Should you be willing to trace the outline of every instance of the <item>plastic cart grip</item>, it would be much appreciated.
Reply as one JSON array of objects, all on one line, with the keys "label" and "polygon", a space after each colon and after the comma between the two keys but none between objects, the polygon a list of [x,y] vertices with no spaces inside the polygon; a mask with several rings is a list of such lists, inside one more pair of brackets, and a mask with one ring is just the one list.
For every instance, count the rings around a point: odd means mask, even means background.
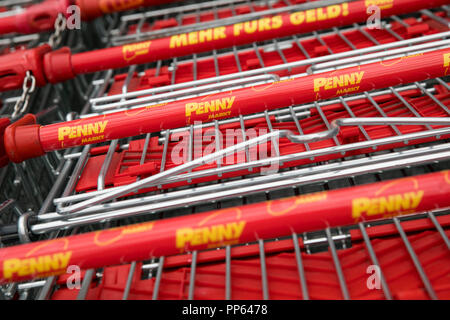
[{"label": "plastic cart grip", "polygon": [[44,72],[42,61],[45,54],[51,51],[51,47],[46,44],[35,48],[26,50],[20,50],[10,54],[0,56],[0,92],[3,91],[13,90],[22,88],[23,82],[27,71],[31,71],[36,80],[36,86],[44,86],[47,82]]},{"label": "plastic cart grip", "polygon": [[[65,273],[68,266],[77,265],[82,269],[100,268],[107,266],[194,251],[226,246],[226,245],[251,242],[261,239],[269,239],[323,229],[329,227],[351,225],[359,222],[377,220],[450,207],[450,170],[429,174],[328,191],[213,211],[132,225],[10,247],[0,249],[0,284]],[[382,207],[378,204],[382,201],[386,204]]]},{"label": "plastic cart grip", "polygon": [[10,124],[10,122],[9,118],[0,118],[0,168],[5,166],[9,163],[9,159],[6,152],[4,144],[4,133],[6,129]]},{"label": "plastic cart grip", "polygon": [[4,146],[7,154],[10,161],[17,163],[24,161],[30,158],[41,156],[45,154],[41,146],[39,135],[40,125],[36,124],[36,117],[31,114],[27,114],[21,119],[7,127],[4,132]]}]

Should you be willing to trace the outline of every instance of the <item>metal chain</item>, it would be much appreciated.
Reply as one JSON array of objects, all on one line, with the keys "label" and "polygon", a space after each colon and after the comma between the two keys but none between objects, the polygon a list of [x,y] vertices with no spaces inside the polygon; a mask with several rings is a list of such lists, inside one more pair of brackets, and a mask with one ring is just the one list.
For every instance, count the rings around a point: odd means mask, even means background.
[{"label": "metal chain", "polygon": [[23,91],[21,96],[16,102],[12,116],[13,119],[17,118],[17,117],[26,112],[31,94],[35,91],[36,84],[36,80],[34,76],[32,75],[30,71],[27,71],[24,79],[23,86]]},{"label": "metal chain", "polygon": [[[23,91],[21,96],[16,102],[12,116],[11,115],[12,119],[15,119],[21,115],[26,112],[31,94],[35,91],[36,84],[36,80],[29,70],[27,71],[26,76],[23,83]],[[62,38],[62,34],[66,28],[66,20],[63,14],[59,13],[54,25],[55,31],[50,37],[48,43],[52,48],[56,48],[61,42]]]},{"label": "metal chain", "polygon": [[54,27],[55,31],[54,32],[50,37],[48,42],[51,47],[54,48],[58,47],[61,42],[62,38],[62,34],[65,30],[67,25],[66,19],[62,13],[59,13],[57,18],[55,21]]}]

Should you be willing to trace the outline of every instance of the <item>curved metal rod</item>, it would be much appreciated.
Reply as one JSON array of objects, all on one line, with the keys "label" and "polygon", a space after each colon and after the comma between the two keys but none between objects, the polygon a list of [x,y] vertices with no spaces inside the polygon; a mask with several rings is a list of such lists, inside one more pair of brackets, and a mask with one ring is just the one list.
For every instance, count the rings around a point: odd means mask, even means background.
[{"label": "curved metal rod", "polygon": [[390,125],[450,125],[450,117],[441,118],[437,117],[417,118],[406,117],[388,118],[378,117],[380,118],[351,118],[337,119],[331,122],[329,130],[317,133],[302,135],[295,135],[292,131],[286,130],[274,131],[264,135],[243,142],[203,157],[193,160],[181,165],[130,184],[120,189],[103,194],[67,207],[60,207],[57,213],[62,214],[73,213],[87,208],[91,206],[109,201],[136,191],[150,185],[154,185],[170,177],[196,168],[234,154],[249,147],[263,143],[275,138],[286,138],[295,143],[310,143],[332,138],[338,135],[340,126]]}]

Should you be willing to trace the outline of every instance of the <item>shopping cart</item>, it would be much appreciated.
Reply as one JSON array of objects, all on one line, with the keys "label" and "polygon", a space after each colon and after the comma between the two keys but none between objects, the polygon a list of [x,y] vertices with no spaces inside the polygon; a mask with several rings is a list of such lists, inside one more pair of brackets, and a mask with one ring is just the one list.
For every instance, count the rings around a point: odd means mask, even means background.
[{"label": "shopping cart", "polygon": [[[448,151],[449,78],[444,76],[315,102],[202,123],[197,123],[95,145],[88,145],[67,151],[60,159],[58,176],[37,215],[20,215],[18,223],[2,230],[3,243],[13,243],[49,239],[141,223],[157,223],[178,215],[188,219],[202,212],[303,195],[405,177],[420,180],[421,174],[449,170]],[[28,299],[311,299],[449,299],[449,212],[443,202],[418,214],[391,218],[376,222],[355,221],[347,225],[334,225],[288,234],[270,234],[241,243],[224,243],[220,248],[191,250],[178,254],[161,254],[120,265],[116,263],[82,270],[82,288],[70,289],[67,281],[70,275],[54,276],[45,279],[5,285],[6,297]],[[373,31],[362,24],[266,41],[137,66],[130,66],[126,70],[98,72],[90,87],[89,104],[81,112],[81,119],[125,110],[132,111],[143,105],[173,103],[186,99],[293,79],[368,63],[421,55],[448,47],[448,7],[384,19],[383,29]],[[119,44],[131,37],[142,39],[156,30],[159,37],[184,23],[202,22],[201,17],[218,17],[221,12],[234,12],[242,2],[224,1],[218,8],[215,2],[207,2],[195,8],[187,6],[169,13],[124,15],[120,27],[112,33],[111,44]],[[211,164],[195,163],[211,146],[216,153],[224,148],[219,137],[226,136],[228,129],[235,133],[230,148],[238,145],[230,159],[216,158]],[[297,142],[279,136],[278,132],[289,131],[301,136],[333,130],[337,119],[347,119],[352,125],[319,140]],[[368,267],[380,266],[381,289],[370,289]],[[193,165],[169,176],[179,165],[172,156],[182,140],[180,153],[182,163]],[[238,10],[241,15],[256,9],[248,2]],[[259,154],[260,146],[265,146],[266,154]],[[277,164],[274,172],[267,168]],[[372,124],[370,118],[380,121]]]}]

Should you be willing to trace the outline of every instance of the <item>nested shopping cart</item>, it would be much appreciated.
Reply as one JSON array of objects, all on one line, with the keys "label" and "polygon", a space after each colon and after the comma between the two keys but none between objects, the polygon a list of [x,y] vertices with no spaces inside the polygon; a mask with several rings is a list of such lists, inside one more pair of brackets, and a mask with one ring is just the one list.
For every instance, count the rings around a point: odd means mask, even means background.
[{"label": "nested shopping cart", "polygon": [[[89,101],[75,122],[64,122],[41,128],[50,132],[55,129],[63,139],[88,131],[83,124],[119,119],[115,115],[149,114],[146,122],[159,112],[157,130],[123,128],[137,133],[131,137],[118,135],[112,141],[97,143],[74,143],[74,149],[48,148],[48,154],[59,158],[58,175],[37,212],[11,216],[0,230],[8,269],[2,268],[4,284],[5,298],[35,299],[450,299],[449,254],[449,111],[450,103],[448,70],[449,26],[447,5],[383,19],[381,29],[370,29],[365,22],[256,42],[137,65],[117,70],[97,71],[89,87]],[[121,23],[111,32],[110,45],[125,45],[208,28],[214,28],[291,10],[302,1],[208,1],[195,6],[188,5],[121,16]],[[177,124],[165,127],[164,110],[181,106],[183,111],[197,112],[208,103],[230,104],[235,93],[238,99],[252,98],[264,106],[261,110],[240,108],[238,114],[220,115],[205,122],[172,120]],[[71,287],[71,275],[61,268],[65,260],[81,267],[81,287]],[[286,104],[289,92],[282,95],[275,89],[289,87],[293,83],[314,95],[305,94]],[[35,263],[35,272],[46,273],[47,278],[28,280],[34,274],[21,270],[20,262]],[[61,259],[59,269],[37,264],[40,256]],[[365,88],[364,77],[382,72],[369,90]],[[17,242],[32,243],[16,248]],[[168,111],[167,118],[177,116]]]}]

